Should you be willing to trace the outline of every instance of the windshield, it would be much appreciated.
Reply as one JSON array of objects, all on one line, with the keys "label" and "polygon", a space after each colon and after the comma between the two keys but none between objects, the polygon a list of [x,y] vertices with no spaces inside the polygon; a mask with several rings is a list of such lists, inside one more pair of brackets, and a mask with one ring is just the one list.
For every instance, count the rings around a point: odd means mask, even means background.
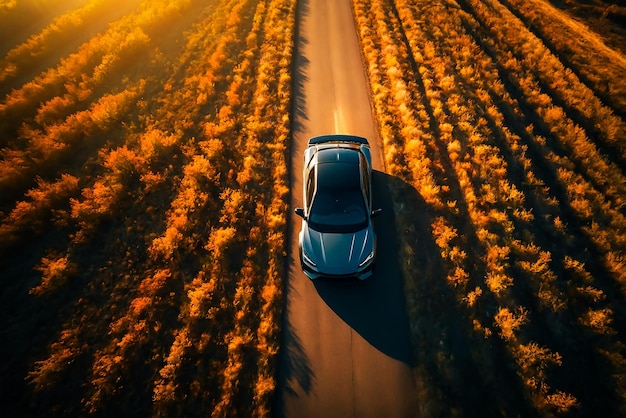
[{"label": "windshield", "polygon": [[314,198],[309,215],[309,223],[310,227],[320,232],[329,232],[338,233],[355,232],[367,227],[368,216],[361,189],[359,168],[358,164],[350,163],[325,163],[319,165],[318,176],[318,185],[317,192]]}]

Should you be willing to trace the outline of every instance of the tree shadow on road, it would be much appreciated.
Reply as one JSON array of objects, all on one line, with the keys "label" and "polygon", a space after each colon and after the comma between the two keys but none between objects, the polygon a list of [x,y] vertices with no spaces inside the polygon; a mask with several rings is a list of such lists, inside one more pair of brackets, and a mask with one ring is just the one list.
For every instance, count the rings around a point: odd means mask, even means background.
[{"label": "tree shadow on road", "polygon": [[[303,131],[303,122],[308,120],[306,108],[306,100],[305,85],[309,79],[308,72],[310,61],[304,54],[300,53],[294,52],[292,90],[292,108],[291,113],[292,127],[291,125],[292,136]],[[298,25],[296,25],[296,30],[294,34],[294,43],[296,52],[304,50],[309,41],[303,36],[299,29]],[[302,0],[298,2],[297,13],[300,19],[309,14],[310,8],[308,0]]]},{"label": "tree shadow on road", "polygon": [[[307,357],[298,336],[292,329],[287,320],[283,325],[281,343],[283,353],[280,357],[280,371],[283,377],[280,382],[279,386],[281,387],[280,393],[297,396],[299,387],[306,393],[310,391],[313,385],[314,379],[314,374],[311,368]],[[279,397],[277,404],[282,406],[284,395]]]},{"label": "tree shadow on road", "polygon": [[[273,404],[272,416],[285,417],[285,399],[292,396],[297,396],[300,390],[306,393],[310,392],[316,379],[299,337],[287,319],[289,313],[285,311],[282,323],[281,338],[281,347],[278,362],[278,377],[276,395]],[[295,138],[303,132],[304,128],[303,122],[307,121],[305,85],[308,80],[309,59],[301,53],[309,42],[302,34],[297,24],[294,36],[294,51],[292,91],[291,128],[291,153],[302,155],[300,147]],[[302,0],[297,2],[296,14],[299,21],[310,13],[309,0]],[[297,277],[295,272],[300,266],[289,256],[286,268],[285,277]],[[284,304],[289,310],[289,296],[297,292],[287,278],[284,291]],[[289,165],[291,190],[298,190],[301,186],[293,167]],[[291,242],[293,224],[292,213],[288,213],[287,248],[291,248],[295,244]]]}]

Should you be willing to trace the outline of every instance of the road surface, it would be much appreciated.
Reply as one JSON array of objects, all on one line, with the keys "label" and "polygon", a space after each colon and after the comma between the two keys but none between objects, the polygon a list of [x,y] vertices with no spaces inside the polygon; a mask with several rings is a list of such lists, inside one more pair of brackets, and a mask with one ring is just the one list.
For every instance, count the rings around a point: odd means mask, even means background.
[{"label": "road surface", "polygon": [[336,133],[353,134],[369,138],[373,152],[374,177],[373,181],[374,205],[383,209],[383,214],[374,221],[378,239],[378,259],[374,276],[363,283],[347,283],[311,282],[301,271],[297,246],[300,218],[291,215],[289,238],[289,273],[286,285],[286,310],[280,363],[276,415],[282,417],[408,417],[416,415],[414,380],[412,376],[408,320],[406,314],[400,271],[396,257],[392,210],[386,186],[390,179],[383,171],[381,152],[369,102],[368,89],[349,0],[304,0],[299,3],[294,103],[294,127],[291,168],[292,191],[291,208],[302,206],[302,160],[306,142],[311,136]]}]

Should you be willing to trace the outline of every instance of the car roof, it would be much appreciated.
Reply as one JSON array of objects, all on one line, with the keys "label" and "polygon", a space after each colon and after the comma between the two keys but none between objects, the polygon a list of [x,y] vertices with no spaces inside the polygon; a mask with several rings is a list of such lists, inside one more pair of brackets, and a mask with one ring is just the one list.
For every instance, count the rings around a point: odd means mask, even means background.
[{"label": "car roof", "polygon": [[318,157],[318,187],[322,189],[349,190],[353,189],[357,190],[360,189],[360,172],[358,163],[359,159],[358,153],[353,150],[329,149],[321,151]]}]

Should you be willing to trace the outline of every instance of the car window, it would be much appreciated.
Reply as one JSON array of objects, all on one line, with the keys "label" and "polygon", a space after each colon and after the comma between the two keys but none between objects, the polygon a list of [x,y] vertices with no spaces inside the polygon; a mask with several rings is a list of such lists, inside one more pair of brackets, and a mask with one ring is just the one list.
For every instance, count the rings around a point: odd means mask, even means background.
[{"label": "car window", "polygon": [[367,166],[367,162],[365,161],[365,157],[361,156],[360,162],[362,184],[365,197],[367,204],[370,205],[371,203],[371,199],[370,192],[371,194],[370,186],[370,182],[368,170]]},{"label": "car window", "polygon": [[315,166],[312,166],[308,173],[308,176],[306,186],[306,201],[305,203],[307,206],[311,204],[315,190]]}]

